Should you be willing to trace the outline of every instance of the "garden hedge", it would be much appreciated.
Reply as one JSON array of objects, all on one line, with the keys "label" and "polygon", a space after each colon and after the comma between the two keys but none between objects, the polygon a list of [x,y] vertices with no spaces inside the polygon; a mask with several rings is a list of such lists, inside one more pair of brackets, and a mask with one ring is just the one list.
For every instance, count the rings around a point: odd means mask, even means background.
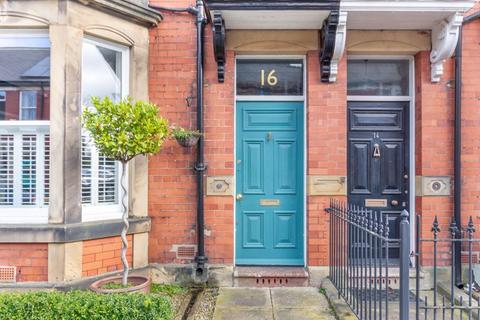
[{"label": "garden hedge", "polygon": [[74,291],[66,293],[55,291],[50,292],[8,293],[0,293],[0,320],[121,320],[168,320],[172,318],[172,311],[170,301],[168,297],[160,295],[128,294],[114,294],[100,295],[92,292],[84,291]]}]

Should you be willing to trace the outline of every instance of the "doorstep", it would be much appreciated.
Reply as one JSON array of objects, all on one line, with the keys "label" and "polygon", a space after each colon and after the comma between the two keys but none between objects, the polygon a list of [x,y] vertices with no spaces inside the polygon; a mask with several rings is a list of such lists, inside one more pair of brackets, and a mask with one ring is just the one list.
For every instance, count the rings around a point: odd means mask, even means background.
[{"label": "doorstep", "polygon": [[305,287],[309,286],[309,272],[303,267],[290,267],[268,266],[241,266],[235,267],[234,274],[234,287]]}]

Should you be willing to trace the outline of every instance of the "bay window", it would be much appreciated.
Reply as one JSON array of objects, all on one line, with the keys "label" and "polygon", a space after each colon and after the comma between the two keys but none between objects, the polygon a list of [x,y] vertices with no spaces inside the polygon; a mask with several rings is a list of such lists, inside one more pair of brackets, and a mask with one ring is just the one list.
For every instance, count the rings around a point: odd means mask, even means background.
[{"label": "bay window", "polygon": [[[122,215],[120,200],[122,195],[119,187],[120,177],[119,163],[106,158],[100,155],[88,133],[85,130],[82,134],[82,179],[81,184],[82,206],[82,221],[91,221],[109,219],[120,219]],[[91,107],[91,97],[109,97],[116,102],[128,95],[129,48],[102,40],[87,38],[83,40],[82,85],[82,107],[87,108]]]},{"label": "bay window", "polygon": [[47,31],[35,30],[0,30],[0,209],[0,223],[47,223],[48,219],[50,156],[49,123],[50,53],[50,43]]}]

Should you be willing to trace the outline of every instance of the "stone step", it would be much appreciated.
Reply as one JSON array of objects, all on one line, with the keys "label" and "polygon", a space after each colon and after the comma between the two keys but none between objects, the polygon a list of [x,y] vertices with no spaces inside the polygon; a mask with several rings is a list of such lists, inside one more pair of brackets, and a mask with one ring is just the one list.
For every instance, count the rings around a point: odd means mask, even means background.
[{"label": "stone step", "polygon": [[243,266],[241,267],[236,267],[234,271],[234,286],[237,287],[305,287],[309,286],[309,273],[304,267],[288,267],[264,266],[260,267],[256,266]]}]

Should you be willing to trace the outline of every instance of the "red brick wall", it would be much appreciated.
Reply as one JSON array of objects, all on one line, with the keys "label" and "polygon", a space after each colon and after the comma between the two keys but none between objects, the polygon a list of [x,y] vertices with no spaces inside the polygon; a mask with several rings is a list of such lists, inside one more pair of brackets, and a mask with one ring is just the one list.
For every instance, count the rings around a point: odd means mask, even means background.
[{"label": "red brick wall", "polygon": [[6,91],[6,97],[5,116],[5,120],[18,120],[19,116],[19,91]]},{"label": "red brick wall", "polygon": [[0,245],[0,266],[17,266],[17,282],[27,282],[34,281],[36,282],[48,280],[48,244],[43,243],[33,244],[35,243],[23,244],[12,244],[4,243]]},{"label": "red brick wall", "polygon": [[[107,238],[83,241],[82,268],[82,277],[93,276],[108,272],[114,272],[112,271],[122,270],[123,267],[121,261],[121,241],[120,237],[112,237]],[[132,249],[133,243],[131,234],[126,237],[128,241],[127,258],[130,267],[132,267]]]},{"label": "red brick wall", "polygon": [[[180,262],[175,260],[175,252],[170,252],[173,244],[196,244],[195,218],[196,214],[196,177],[193,169],[195,162],[195,148],[183,148],[177,145],[173,140],[165,144],[161,153],[149,158],[149,215],[153,221],[149,239],[149,262]],[[194,17],[188,14],[176,14],[164,13],[164,19],[158,28],[151,29],[150,36],[149,89],[150,100],[158,105],[160,114],[168,118],[170,123],[195,129],[196,105],[195,101],[196,91],[195,81],[196,77],[196,39]],[[179,7],[187,7],[195,1],[177,0],[169,1],[150,1],[152,5]],[[188,97],[190,105],[185,101]]]},{"label": "red brick wall", "polygon": [[[347,172],[346,156],[347,152],[347,128],[346,63],[344,58],[339,64],[339,75],[336,83],[328,84],[320,82],[320,71],[318,51],[308,52],[308,80],[307,123],[308,175],[335,175],[346,176]],[[329,218],[324,209],[328,207],[330,196],[309,196],[307,202],[308,266],[321,266],[328,265],[328,236]],[[346,196],[337,198],[345,200]]]},{"label": "red brick wall", "polygon": [[[171,251],[174,244],[196,244],[196,175],[193,169],[196,152],[195,148],[184,149],[173,142],[168,142],[160,154],[149,159],[149,214],[152,219],[152,229],[150,233],[149,258],[151,262],[186,262],[176,259],[175,253]],[[165,18],[158,28],[151,31],[150,62],[150,99],[159,106],[160,113],[168,118],[172,123],[196,129],[196,36],[193,16],[165,13]],[[205,85],[204,94],[205,157],[208,167],[206,175],[234,175],[233,120],[233,106],[234,56],[232,52],[228,53],[227,70],[224,83],[219,84],[217,78],[217,66],[214,59],[210,27],[205,28]],[[233,263],[233,197],[212,197],[205,197],[206,248],[210,263]],[[193,1],[155,1],[151,4],[180,7],[188,6]],[[188,96],[191,101],[190,106],[185,102]]]},{"label": "red brick wall", "polygon": [[[444,65],[445,71],[439,83],[431,83],[431,69],[429,60],[430,52],[419,52],[415,57],[416,101],[416,176],[453,176],[453,172],[454,106],[454,88],[452,80],[454,79],[454,59],[447,60]],[[431,230],[434,217],[438,217],[442,234],[447,236],[448,228],[453,216],[453,195],[440,197],[416,197],[416,212],[421,216],[422,226],[422,237],[431,237]],[[433,244],[425,242],[422,246],[423,254],[422,265],[432,265]],[[447,247],[441,247],[442,255],[446,255]],[[446,262],[447,258],[442,260]]]},{"label": "red brick wall", "polygon": [[[151,262],[171,263],[178,262],[172,249],[173,244],[196,244],[196,180],[193,168],[195,161],[195,150],[178,147],[175,142],[168,142],[160,154],[149,159],[149,213],[152,218],[152,230],[150,234],[149,258]],[[195,128],[196,124],[195,117],[195,37],[194,18],[190,15],[165,13],[163,23],[151,31],[149,91],[151,100],[159,105],[160,113],[165,116],[174,124]],[[454,115],[453,58],[445,62],[445,73],[440,83],[431,84],[429,52],[420,52],[415,57],[416,161],[416,175],[429,176],[453,176],[453,127]],[[346,60],[341,61],[338,80],[335,84],[320,83],[320,71],[317,51],[308,52],[307,63],[308,72],[307,81],[308,90],[307,113],[308,175],[347,175],[347,143]],[[205,149],[208,166],[207,175],[234,175],[233,89],[234,53],[228,52],[227,71],[225,84],[218,84],[212,49],[210,28],[206,27],[205,51]],[[206,249],[211,263],[233,263],[233,210],[234,202],[231,197],[205,197],[206,232]],[[474,137],[480,134],[480,115],[477,111],[479,101],[478,42],[479,34],[478,21],[466,28],[464,62],[464,136]],[[330,197],[310,196],[307,200],[308,265],[328,265],[328,215],[324,213]],[[475,213],[479,209],[480,185],[475,178],[478,169],[479,139],[465,139],[463,144],[464,190],[464,216]],[[447,230],[453,213],[453,197],[416,197],[416,209],[423,219],[422,236],[430,235],[431,224],[435,215],[439,216],[442,230]],[[195,1],[156,0],[150,2],[157,5],[183,7],[190,5]],[[428,255],[422,261],[427,264],[431,262]],[[191,98],[190,106],[185,102],[187,97]],[[423,250],[432,251],[426,245]],[[337,197],[343,200],[347,197]]]},{"label": "red brick wall", "polygon": [[[469,217],[472,216],[477,230],[475,237],[478,238],[480,222],[480,184],[479,180],[480,172],[480,63],[480,20],[476,20],[464,26],[463,35],[463,65],[462,110],[462,209],[463,225],[467,224]],[[467,13],[467,15],[480,11],[480,4],[477,4],[474,9]],[[480,252],[480,247],[475,249]]]}]

